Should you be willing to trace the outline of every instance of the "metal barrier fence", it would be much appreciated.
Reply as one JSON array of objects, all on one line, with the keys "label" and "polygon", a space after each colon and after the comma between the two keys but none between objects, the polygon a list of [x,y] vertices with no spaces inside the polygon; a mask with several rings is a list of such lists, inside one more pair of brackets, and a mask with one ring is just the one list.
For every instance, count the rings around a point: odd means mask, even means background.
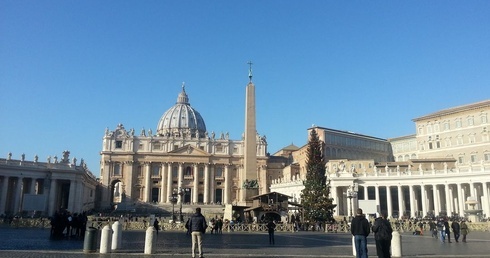
[{"label": "metal barrier fence", "polygon": [[[15,218],[10,222],[0,220],[0,225],[4,226],[17,227],[46,228],[51,228],[50,219],[44,219]],[[222,230],[224,232],[267,232],[266,224],[255,223],[249,224],[238,224],[224,223]],[[124,230],[145,230],[149,225],[149,221],[145,221],[144,219],[140,219],[137,221],[129,221],[119,220]],[[335,224],[327,224],[320,230],[329,233],[350,232],[350,227],[348,223],[337,223]],[[391,222],[393,229],[400,232],[413,232],[419,229],[417,223],[399,222]],[[111,219],[92,219],[87,222],[87,227],[94,227],[100,230],[106,225],[111,225],[117,220]],[[185,227],[185,223],[169,223],[165,222],[160,224],[160,230],[167,231],[186,231]],[[473,222],[471,223],[467,223],[470,231],[490,231],[490,222]],[[294,224],[277,224],[276,231],[281,232],[294,232]],[[424,231],[429,232],[429,226],[427,223],[423,225]],[[305,230],[303,227],[301,230]]]}]

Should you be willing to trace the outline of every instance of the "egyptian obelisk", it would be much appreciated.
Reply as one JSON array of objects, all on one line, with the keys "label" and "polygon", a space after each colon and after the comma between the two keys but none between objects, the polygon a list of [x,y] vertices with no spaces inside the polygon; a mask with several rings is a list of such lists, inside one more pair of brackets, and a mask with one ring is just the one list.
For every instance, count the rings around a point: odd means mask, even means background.
[{"label": "egyptian obelisk", "polygon": [[250,197],[258,194],[257,173],[257,159],[256,140],[257,136],[256,123],[255,91],[255,86],[252,81],[252,62],[247,62],[250,66],[249,71],[249,82],[246,87],[245,127],[244,142],[244,169],[242,173],[242,184],[240,201],[243,202],[250,200]]}]

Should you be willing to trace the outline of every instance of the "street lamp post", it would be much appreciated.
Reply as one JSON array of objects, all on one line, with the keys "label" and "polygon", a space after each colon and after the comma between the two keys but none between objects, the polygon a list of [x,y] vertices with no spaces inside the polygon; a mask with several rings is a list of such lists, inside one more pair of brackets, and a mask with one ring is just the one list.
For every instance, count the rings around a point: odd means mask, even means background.
[{"label": "street lamp post", "polygon": [[175,222],[175,205],[177,201],[177,193],[174,191],[170,197],[170,200],[172,204],[172,221]]},{"label": "street lamp post", "polygon": [[347,198],[349,199],[350,203],[350,212],[349,216],[350,220],[352,219],[353,215],[353,200],[351,200],[357,196],[357,190],[355,185],[351,185],[347,190]]},{"label": "street lamp post", "polygon": [[179,189],[177,193],[180,197],[180,201],[179,216],[179,221],[182,222],[183,222],[182,208],[183,200],[184,202],[184,197],[186,194],[190,189],[186,188],[183,188],[179,187]]}]

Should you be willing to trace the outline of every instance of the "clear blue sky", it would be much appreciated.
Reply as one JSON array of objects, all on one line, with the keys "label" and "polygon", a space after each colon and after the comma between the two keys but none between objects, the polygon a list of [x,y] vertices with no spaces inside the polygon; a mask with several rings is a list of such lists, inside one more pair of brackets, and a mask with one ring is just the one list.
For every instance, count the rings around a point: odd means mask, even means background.
[{"label": "clear blue sky", "polygon": [[245,88],[248,81],[248,61],[252,59],[257,102],[257,127],[259,134],[267,136],[270,154],[292,143],[300,146],[306,143],[308,129],[312,124],[384,138],[391,138],[415,133],[413,118],[447,108],[483,100],[490,99],[490,1],[67,1],[12,1],[2,0],[0,6],[0,155],[4,159],[10,151],[17,160],[23,152],[30,161],[37,154],[43,162],[48,155],[60,157],[63,150],[68,150],[79,160],[84,157],[94,174],[99,175],[99,155],[105,128],[114,129],[119,122],[139,132],[143,127],[154,131],[162,114],[175,103],[184,80],[191,105],[202,114],[209,132],[229,132],[232,139],[240,139],[244,130]]}]

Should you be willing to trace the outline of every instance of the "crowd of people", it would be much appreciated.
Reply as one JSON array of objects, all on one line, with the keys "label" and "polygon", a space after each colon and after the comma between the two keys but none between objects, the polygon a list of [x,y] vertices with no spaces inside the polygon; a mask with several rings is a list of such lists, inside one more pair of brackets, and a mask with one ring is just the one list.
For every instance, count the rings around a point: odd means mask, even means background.
[{"label": "crowd of people", "polygon": [[52,238],[59,239],[63,239],[76,238],[80,239],[84,237],[85,232],[87,224],[87,216],[85,212],[81,213],[72,213],[64,209],[60,209],[59,211],[56,211],[54,215],[50,218],[51,230],[50,234]]}]

